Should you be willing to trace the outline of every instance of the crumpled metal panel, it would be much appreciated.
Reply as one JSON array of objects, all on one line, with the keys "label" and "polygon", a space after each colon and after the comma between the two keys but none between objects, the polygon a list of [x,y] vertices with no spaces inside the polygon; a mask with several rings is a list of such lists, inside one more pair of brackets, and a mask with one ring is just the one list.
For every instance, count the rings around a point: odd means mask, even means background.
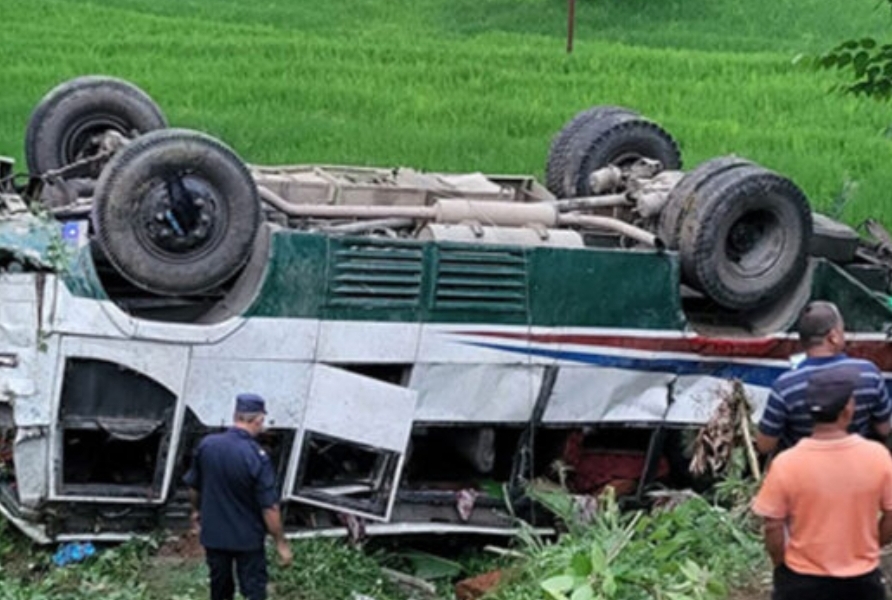
[{"label": "crumpled metal panel", "polygon": [[0,258],[10,256],[24,267],[28,267],[46,270],[52,270],[54,263],[52,259],[53,246],[58,244],[60,240],[57,227],[52,223],[44,221],[28,213],[15,213],[12,217],[4,210],[0,210]]},{"label": "crumpled metal panel", "polygon": [[0,353],[11,358],[8,365],[3,366],[0,375],[0,402],[12,403],[19,397],[34,395],[37,391],[36,374],[37,355],[39,343],[39,323],[37,311],[41,283],[35,274],[0,274]]},{"label": "crumpled metal panel", "polygon": [[324,365],[314,365],[303,419],[303,429],[364,445],[404,454],[408,443],[416,407],[417,397],[416,391]]},{"label": "crumpled metal panel", "polygon": [[427,422],[466,423],[485,422],[528,423],[541,384],[543,367],[534,367],[522,365],[478,364],[431,364],[419,363],[412,371],[409,387],[418,392],[418,402],[415,415],[416,421]]},{"label": "crumpled metal panel", "polygon": [[663,421],[668,408],[667,385],[677,377],[671,373],[652,373],[610,368],[596,368],[577,366],[561,366],[552,395],[542,420],[547,423],[577,423],[614,422],[654,423]]},{"label": "crumpled metal panel", "polygon": [[240,393],[250,392],[259,394],[267,400],[267,422],[269,426],[279,428],[296,428],[300,426],[311,379],[311,364],[306,362],[279,360],[260,360],[206,357],[202,358],[192,358],[189,363],[183,396],[184,401],[202,423],[211,426],[225,426],[231,422],[235,396]]},{"label": "crumpled metal panel", "polygon": [[65,284],[74,296],[100,300],[105,300],[109,299],[97,274],[89,246],[84,246],[70,256],[66,270],[61,276]]},{"label": "crumpled metal panel", "polygon": [[18,496],[20,502],[25,506],[36,508],[45,500],[48,491],[47,482],[47,468],[49,453],[49,438],[47,428],[43,427],[19,427],[16,435],[14,456]]},{"label": "crumpled metal panel", "polygon": [[37,270],[58,272],[73,295],[96,299],[108,299],[95,268],[87,239],[88,221],[70,221],[63,224],[42,219],[26,211],[9,209],[9,196],[1,196],[0,201],[0,259],[9,259],[20,264],[16,268],[25,271]]}]

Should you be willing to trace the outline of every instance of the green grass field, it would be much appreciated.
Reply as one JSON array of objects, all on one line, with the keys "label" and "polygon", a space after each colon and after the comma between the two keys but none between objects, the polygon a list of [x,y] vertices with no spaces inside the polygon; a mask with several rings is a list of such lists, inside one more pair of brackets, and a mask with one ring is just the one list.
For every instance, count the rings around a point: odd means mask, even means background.
[{"label": "green grass field", "polygon": [[413,166],[428,169],[542,174],[550,137],[576,112],[592,104],[626,104],[661,123],[681,142],[687,167],[718,154],[738,153],[792,177],[821,208],[849,189],[845,219],[854,222],[871,214],[892,222],[892,168],[892,106],[830,93],[836,74],[811,70],[806,59],[851,36],[892,34],[892,18],[877,0],[822,2],[815,0],[579,0],[576,52],[565,55],[566,0],[344,0],[324,3],[299,0],[114,0],[87,2],[54,0],[4,0],[4,29],[0,37],[0,151],[21,160],[23,133],[30,111],[42,94],[61,80],[85,73],[111,74],[135,81],[161,104],[173,125],[203,129],[229,142],[248,162],[315,162]]}]

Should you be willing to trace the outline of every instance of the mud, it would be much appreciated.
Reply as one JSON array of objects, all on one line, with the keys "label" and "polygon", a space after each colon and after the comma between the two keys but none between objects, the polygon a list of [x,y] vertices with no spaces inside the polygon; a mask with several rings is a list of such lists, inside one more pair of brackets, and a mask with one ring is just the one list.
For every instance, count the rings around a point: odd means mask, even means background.
[{"label": "mud", "polygon": [[199,537],[197,533],[189,531],[178,536],[170,538],[160,546],[157,553],[157,557],[163,559],[180,559],[184,562],[204,558],[204,551],[199,541]]}]

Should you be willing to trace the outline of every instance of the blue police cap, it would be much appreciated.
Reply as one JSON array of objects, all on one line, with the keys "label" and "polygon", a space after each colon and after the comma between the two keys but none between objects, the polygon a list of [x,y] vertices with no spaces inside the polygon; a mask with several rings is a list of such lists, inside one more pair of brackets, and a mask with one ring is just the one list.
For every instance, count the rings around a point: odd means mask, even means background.
[{"label": "blue police cap", "polygon": [[265,405],[265,401],[260,395],[252,393],[242,393],[237,395],[236,400],[236,412],[243,413],[262,413],[266,414]]}]

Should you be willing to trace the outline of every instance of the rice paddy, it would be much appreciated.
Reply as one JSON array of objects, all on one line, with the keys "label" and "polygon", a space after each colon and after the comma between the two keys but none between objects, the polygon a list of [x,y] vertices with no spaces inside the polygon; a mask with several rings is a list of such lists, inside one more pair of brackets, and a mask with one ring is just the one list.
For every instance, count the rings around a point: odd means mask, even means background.
[{"label": "rice paddy", "polygon": [[4,28],[0,36],[0,151],[21,161],[23,133],[32,107],[47,90],[65,79],[87,73],[110,74],[134,81],[157,100],[173,125],[202,129],[225,140],[251,163],[339,163],[410,166],[435,170],[542,174],[550,137],[576,112],[596,103],[630,106],[660,123],[680,141],[687,167],[719,154],[737,153],[792,177],[821,209],[845,202],[844,219],[854,223],[870,215],[892,220],[892,154],[890,106],[870,100],[840,96],[830,91],[839,75],[812,69],[810,59],[846,37],[892,34],[888,9],[872,0],[830,3],[813,0],[754,0],[745,4],[728,0],[578,0],[576,46],[572,56],[565,53],[566,1],[562,0],[345,0],[322,3],[302,0],[108,0],[100,3],[59,0],[4,0]]}]

